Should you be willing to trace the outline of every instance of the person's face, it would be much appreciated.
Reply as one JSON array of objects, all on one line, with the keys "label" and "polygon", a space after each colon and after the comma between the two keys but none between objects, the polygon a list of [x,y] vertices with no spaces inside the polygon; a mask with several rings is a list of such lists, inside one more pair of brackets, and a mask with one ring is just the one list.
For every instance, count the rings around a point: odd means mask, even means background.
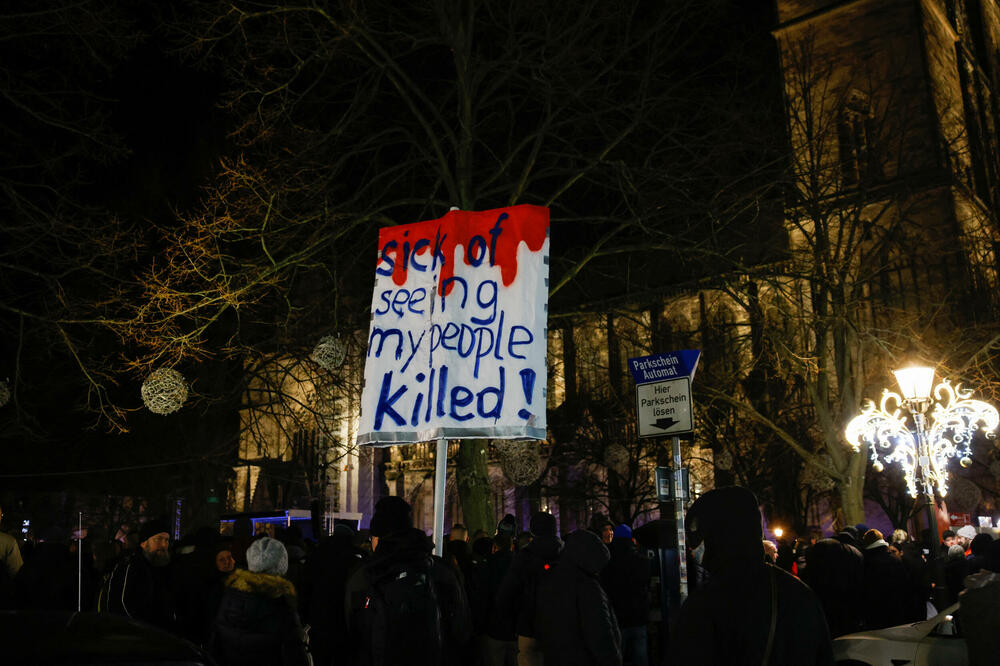
[{"label": "person's face", "polygon": [[945,546],[950,547],[953,545],[956,545],[956,538],[953,536],[949,536],[944,538],[943,542]]},{"label": "person's face", "polygon": [[235,561],[230,551],[226,550],[218,552],[215,559],[216,566],[218,571],[226,573],[234,571],[235,565]]},{"label": "person's face", "polygon": [[601,537],[602,541],[606,544],[610,544],[612,542],[614,530],[610,525],[606,525],[602,528]]},{"label": "person's face", "polygon": [[163,532],[152,536],[140,544],[146,556],[154,566],[162,566],[168,564],[170,559],[169,550],[169,536],[167,532]]},{"label": "person's face", "polygon": [[970,544],[971,540],[963,536],[957,536],[956,539],[956,543],[965,549],[968,549]]}]

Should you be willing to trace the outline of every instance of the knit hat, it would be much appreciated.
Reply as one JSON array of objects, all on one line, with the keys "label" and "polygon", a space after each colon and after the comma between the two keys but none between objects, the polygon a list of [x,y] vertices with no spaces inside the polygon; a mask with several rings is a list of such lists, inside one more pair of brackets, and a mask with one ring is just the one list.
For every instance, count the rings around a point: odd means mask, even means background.
[{"label": "knit hat", "polygon": [[332,535],[341,536],[345,538],[354,538],[356,534],[354,530],[348,525],[342,523],[334,524]]},{"label": "knit hat", "polygon": [[162,519],[153,519],[142,524],[139,531],[139,543],[142,544],[151,537],[161,533],[167,533],[169,536],[170,530],[166,521]]},{"label": "knit hat", "polygon": [[248,567],[251,572],[282,576],[287,572],[288,564],[288,555],[285,546],[278,540],[265,536],[253,542],[247,550],[246,555]]},{"label": "knit hat", "polygon": [[978,534],[975,528],[971,525],[965,525],[956,532],[957,536],[965,538],[970,540],[975,538]]},{"label": "knit hat", "polygon": [[412,527],[412,508],[405,500],[396,496],[387,496],[379,500],[375,506],[374,514],[370,523],[370,535],[376,537],[381,537],[408,529]]},{"label": "knit hat", "polygon": [[621,538],[632,539],[632,529],[626,524],[619,524],[614,530],[613,534],[613,538]]},{"label": "knit hat", "polygon": [[502,520],[497,525],[496,531],[498,535],[504,534],[510,537],[514,536],[516,532],[516,519],[514,515],[510,514],[506,514]]},{"label": "knit hat", "polygon": [[548,536],[556,536],[556,519],[552,514],[545,512],[536,512],[531,518],[529,528],[530,533],[535,537]]}]

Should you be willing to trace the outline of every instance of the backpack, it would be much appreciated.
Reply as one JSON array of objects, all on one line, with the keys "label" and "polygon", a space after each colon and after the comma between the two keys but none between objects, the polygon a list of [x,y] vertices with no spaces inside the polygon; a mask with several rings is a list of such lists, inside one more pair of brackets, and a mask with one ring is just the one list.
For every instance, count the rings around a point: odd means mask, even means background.
[{"label": "backpack", "polygon": [[527,609],[530,625],[530,630],[534,631],[533,637],[540,639],[544,637],[547,632],[546,622],[547,618],[541,607],[541,600],[554,593],[555,589],[554,581],[558,563],[558,559],[547,559],[540,562],[528,572],[523,586],[521,602],[522,608]]},{"label": "backpack", "polygon": [[434,563],[430,557],[397,563],[378,573],[367,571],[368,587],[361,611],[371,666],[392,666],[398,664],[435,666],[442,662],[444,652],[442,615],[433,578]]}]

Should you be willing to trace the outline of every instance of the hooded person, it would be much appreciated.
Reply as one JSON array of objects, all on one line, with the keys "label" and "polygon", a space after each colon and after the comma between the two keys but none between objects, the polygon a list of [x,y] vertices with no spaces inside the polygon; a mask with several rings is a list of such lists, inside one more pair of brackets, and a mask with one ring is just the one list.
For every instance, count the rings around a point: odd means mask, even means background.
[{"label": "hooded person", "polygon": [[984,568],[986,560],[987,550],[993,539],[989,534],[978,534],[970,543],[970,550],[971,554],[967,559],[967,570],[969,575],[977,573]]},{"label": "hooded person", "polygon": [[633,540],[633,532],[629,525],[621,524],[615,527],[610,548],[610,562],[601,574],[601,582],[614,610],[620,631],[623,661],[627,664],[648,664],[647,626],[649,619],[650,598],[649,591],[651,568],[649,559],[638,549]]},{"label": "hooded person", "polygon": [[860,631],[864,621],[863,609],[858,601],[858,591],[864,588],[864,558],[857,548],[833,538],[826,538],[815,543],[806,554],[807,565],[801,579],[814,591],[820,600],[831,636],[835,637]]},{"label": "hooded person", "polygon": [[303,588],[300,592],[300,605],[303,621],[311,626],[310,635],[310,646],[315,664],[334,664],[335,656],[349,640],[344,604],[346,584],[351,574],[363,564],[367,556],[364,550],[355,545],[356,533],[346,524],[336,524],[331,535],[323,537],[306,558]]},{"label": "hooded person", "polygon": [[530,519],[530,531],[533,538],[527,545],[516,552],[497,593],[495,611],[500,618],[513,622],[517,636],[519,666],[540,666],[544,661],[544,652],[538,628],[539,600],[539,589],[542,575],[551,571],[559,559],[563,544],[556,534],[556,519],[551,513],[537,511]]},{"label": "hooded person", "polygon": [[297,598],[293,584],[284,577],[288,568],[288,554],[284,545],[277,540],[266,536],[252,542],[246,552],[248,570],[235,569],[226,580],[209,643],[214,656],[220,664],[248,666],[281,665],[287,666],[311,664],[307,646],[307,638],[297,611]]},{"label": "hooded person", "polygon": [[433,556],[434,543],[422,530],[413,527],[412,510],[407,501],[395,496],[387,496],[377,502],[370,526],[374,549],[372,558],[352,574],[346,584],[345,607],[349,636],[356,637],[350,648],[357,653],[352,655],[360,666],[389,666],[403,663],[414,666],[431,666],[457,664],[471,635],[471,617],[464,591],[454,570],[441,559]]},{"label": "hooded person", "polygon": [[694,557],[707,572],[707,580],[687,598],[681,608],[675,629],[671,633],[671,656],[676,664],[794,664],[801,666],[833,664],[831,641],[820,601],[806,585],[784,570],[764,562],[762,522],[756,498],[749,490],[739,487],[726,487],[710,491],[694,502],[688,511],[686,525]]},{"label": "hooded person", "polygon": [[964,582],[964,589],[960,595],[961,606],[960,615],[963,636],[967,645],[970,666],[991,666],[996,663],[1000,648],[1000,541],[992,540],[986,545],[982,569],[977,573],[967,576]]},{"label": "hooded person", "polygon": [[600,536],[589,530],[578,530],[568,536],[558,564],[541,583],[539,627],[544,645],[544,666],[618,666],[622,664],[621,637],[616,617],[610,601],[600,583],[600,575],[612,558]]}]

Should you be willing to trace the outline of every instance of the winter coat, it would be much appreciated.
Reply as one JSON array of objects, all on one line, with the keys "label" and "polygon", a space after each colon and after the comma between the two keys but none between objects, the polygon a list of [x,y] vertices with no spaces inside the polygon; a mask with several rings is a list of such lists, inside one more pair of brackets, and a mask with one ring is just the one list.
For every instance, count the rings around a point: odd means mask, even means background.
[{"label": "winter coat", "polygon": [[864,588],[864,557],[855,547],[835,539],[823,539],[812,546],[806,555],[807,563],[802,579],[817,595],[821,603],[831,636],[835,637],[860,631],[863,624],[863,614],[858,595]]},{"label": "winter coat", "polygon": [[440,613],[440,634],[433,642],[444,647],[443,664],[460,664],[459,657],[471,636],[471,617],[464,591],[454,570],[441,559],[433,556],[433,542],[422,530],[411,528],[381,537],[373,557],[350,576],[346,584],[345,613],[352,644],[344,647],[352,653],[346,662],[366,666],[389,666],[400,662],[393,657],[407,652],[407,665],[420,666],[424,663],[416,649],[422,646],[388,645],[381,636],[371,636],[365,615],[376,591],[373,585],[394,570],[412,568],[429,568],[431,580]]},{"label": "winter coat", "polygon": [[978,573],[967,577],[964,582],[965,589],[960,596],[961,608],[959,612],[959,620],[968,648],[969,662],[970,666],[994,666],[997,662],[997,656],[1000,652],[1000,574],[985,569]]},{"label": "winter coat", "polygon": [[521,636],[536,637],[537,594],[538,578],[546,563],[558,562],[563,543],[556,536],[542,536],[534,539],[525,547],[516,553],[498,591],[496,602],[496,608],[501,617],[514,620],[516,634]]},{"label": "winter coat", "polygon": [[[798,579],[780,568],[764,563],[760,514],[754,496],[744,488],[731,487],[713,490],[699,498],[689,510],[687,522],[692,532],[700,536],[704,546],[702,561],[708,577],[703,585],[692,592],[681,607],[676,627],[671,631],[670,658],[677,664],[733,666],[764,663],[773,616],[774,631],[768,664],[793,664],[797,666],[833,665],[832,647],[822,607],[815,594]],[[806,569],[811,572],[813,565],[811,561]]]},{"label": "winter coat", "polygon": [[907,567],[902,561],[889,553],[887,544],[864,550],[865,578],[863,601],[864,627],[868,631],[896,626],[907,623],[907,605],[911,584]]},{"label": "winter coat", "polygon": [[213,654],[222,666],[277,666],[306,665],[311,663],[307,650],[306,639],[296,608],[296,593],[290,581],[278,576],[237,569],[226,579],[224,592],[215,620],[210,646]]},{"label": "winter coat", "polygon": [[176,615],[170,577],[169,566],[155,566],[147,560],[143,550],[137,547],[125,556],[115,565],[101,590],[98,602],[98,611],[108,612],[143,621],[173,633],[177,632]]},{"label": "winter coat", "polygon": [[905,622],[914,622],[926,619],[927,609],[926,603],[930,597],[930,571],[924,560],[921,547],[913,542],[904,542],[896,546],[902,551],[901,560],[907,569],[910,585],[907,595]]},{"label": "winter coat", "polygon": [[600,583],[599,575],[611,559],[609,551],[596,534],[585,530],[580,530],[569,535],[559,561],[539,586],[540,598],[539,635],[544,647],[546,666],[618,666],[622,665],[621,635],[610,601]]},{"label": "winter coat", "polygon": [[601,575],[601,582],[611,602],[620,627],[625,628],[647,626],[650,602],[649,596],[650,564],[648,559],[629,538],[614,538],[610,546],[610,562]]},{"label": "winter coat", "polygon": [[364,563],[364,552],[354,546],[350,536],[336,534],[322,539],[316,548],[307,556],[304,572],[304,584],[300,594],[303,621],[311,626],[310,643],[315,664],[321,666],[334,663],[334,655],[348,639],[346,618],[344,614],[344,600],[347,581],[350,575]]},{"label": "winter coat", "polygon": [[[38,545],[31,559],[24,564],[15,580],[15,589],[18,608],[26,610],[76,610],[78,602],[78,587],[77,556],[71,553],[66,544],[54,542],[43,542]],[[82,568],[82,579],[81,601],[85,609],[91,609],[95,590],[99,587],[100,581],[95,570],[85,564]]]},{"label": "winter coat", "polygon": [[490,555],[485,565],[488,579],[488,588],[487,595],[489,600],[488,619],[486,634],[495,640],[504,641],[516,641],[516,618],[511,614],[507,614],[500,611],[497,600],[501,587],[512,564],[515,555],[510,551],[498,551]]}]

